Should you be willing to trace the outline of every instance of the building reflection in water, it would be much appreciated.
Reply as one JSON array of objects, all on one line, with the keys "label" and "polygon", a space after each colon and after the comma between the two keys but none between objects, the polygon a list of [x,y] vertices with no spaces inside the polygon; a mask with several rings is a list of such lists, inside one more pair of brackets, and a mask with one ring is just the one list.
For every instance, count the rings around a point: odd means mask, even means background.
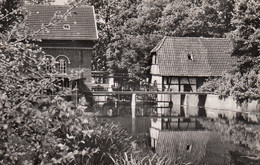
[{"label": "building reflection in water", "polygon": [[117,108],[105,108],[101,120],[106,121],[113,121],[113,122],[123,126],[126,130],[144,144],[152,147],[155,153],[163,157],[167,156],[173,160],[180,160],[186,162],[191,162],[194,164],[219,164],[221,165],[230,164],[229,150],[230,152],[232,147],[229,143],[222,141],[220,136],[216,133],[205,130],[199,122],[199,118],[206,116],[205,110],[200,108],[194,107],[173,106],[172,108],[162,108],[140,107],[136,107],[136,118],[131,118],[131,106],[126,106],[122,107],[118,106]]},{"label": "building reflection in water", "polygon": [[151,139],[151,147],[155,148],[159,137],[158,138],[159,132],[166,131],[196,131],[204,129],[202,127],[197,120],[197,118],[195,117],[154,117],[150,119],[152,120],[151,121],[150,133]]},{"label": "building reflection in water", "polygon": [[161,116],[151,118],[150,136],[151,140],[151,146],[158,155],[163,157],[166,156],[171,159],[186,162],[186,163],[191,162],[194,164],[219,164],[224,165],[230,163],[230,160],[228,152],[231,146],[221,140],[221,137],[216,133],[209,131],[204,130],[198,120],[198,117],[173,116],[169,117]]}]

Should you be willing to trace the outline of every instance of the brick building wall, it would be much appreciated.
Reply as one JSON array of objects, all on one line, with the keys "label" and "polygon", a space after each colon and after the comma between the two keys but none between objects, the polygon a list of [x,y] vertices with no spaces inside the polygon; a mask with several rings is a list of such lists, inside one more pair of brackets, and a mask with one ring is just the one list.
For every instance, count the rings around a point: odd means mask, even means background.
[{"label": "brick building wall", "polygon": [[84,70],[83,72],[79,77],[84,79],[85,84],[90,88],[91,88],[91,59],[93,54],[93,50],[91,49],[85,48],[62,48],[56,47],[50,48],[52,47],[44,48],[43,46],[43,51],[44,51],[46,55],[50,55],[54,57],[57,61],[58,60],[61,58],[63,58],[67,63],[67,70],[69,74],[72,70],[79,70],[83,69]]}]

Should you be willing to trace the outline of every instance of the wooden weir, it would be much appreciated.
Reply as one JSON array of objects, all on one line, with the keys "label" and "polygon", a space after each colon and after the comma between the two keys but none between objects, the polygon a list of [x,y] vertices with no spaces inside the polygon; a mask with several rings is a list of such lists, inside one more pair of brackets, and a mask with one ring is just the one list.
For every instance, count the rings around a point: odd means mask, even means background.
[{"label": "wooden weir", "polygon": [[196,95],[201,94],[199,95],[214,94],[211,92],[181,92],[165,91],[92,91],[90,92],[94,94],[92,95],[98,94],[102,94],[106,95],[113,94],[173,94],[177,95],[186,94],[198,94]]},{"label": "wooden weir", "polygon": [[[137,101],[138,101],[137,97],[140,96],[144,96],[141,98],[146,98],[147,95],[152,95],[156,97],[156,108],[160,108],[161,109],[165,108],[169,108],[169,99],[165,99],[164,96],[169,95],[179,95],[179,96],[188,94],[191,95],[202,95],[213,94],[209,92],[182,92],[164,91],[92,91],[93,96],[97,98],[102,97],[103,99],[104,100],[96,99],[96,101],[99,105],[100,102],[102,104],[107,102],[107,98],[109,97],[113,97],[117,99],[116,100],[115,102],[119,102],[122,101],[120,98],[127,95],[129,96],[129,99],[124,101],[130,103],[131,107],[132,117],[135,118]],[[162,96],[162,98],[158,98],[158,96]],[[143,101],[145,100],[140,100]]]}]

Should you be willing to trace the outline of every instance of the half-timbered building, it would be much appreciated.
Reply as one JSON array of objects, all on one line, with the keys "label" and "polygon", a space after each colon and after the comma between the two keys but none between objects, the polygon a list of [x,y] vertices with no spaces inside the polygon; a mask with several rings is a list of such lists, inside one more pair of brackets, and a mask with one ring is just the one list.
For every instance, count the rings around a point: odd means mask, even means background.
[{"label": "half-timbered building", "polygon": [[205,81],[207,78],[220,76],[225,71],[231,68],[235,60],[231,55],[233,48],[233,44],[231,40],[224,38],[213,38],[191,37],[164,37],[154,48],[151,52],[152,57],[151,76],[151,83],[157,86],[159,90],[168,91],[191,91],[195,92]]}]

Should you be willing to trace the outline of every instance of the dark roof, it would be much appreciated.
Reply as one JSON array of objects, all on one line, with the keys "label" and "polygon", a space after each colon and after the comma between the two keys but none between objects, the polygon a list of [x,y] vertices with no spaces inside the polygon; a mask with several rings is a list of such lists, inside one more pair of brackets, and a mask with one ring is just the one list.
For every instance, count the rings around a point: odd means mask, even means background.
[{"label": "dark roof", "polygon": [[[95,40],[98,38],[97,33],[96,23],[94,10],[93,6],[84,6],[73,9],[70,15],[69,14],[66,20],[56,25],[49,28],[49,32],[42,32],[36,36],[41,39],[58,40]],[[27,5],[26,8],[30,14],[26,22],[29,27],[34,30],[37,30],[43,26],[48,24],[51,20],[56,12],[61,12],[58,14],[64,14],[71,6],[59,5]],[[63,26],[66,24],[70,26],[69,30],[64,29]]]},{"label": "dark roof", "polygon": [[[159,70],[160,74],[164,76],[220,76],[222,72],[226,70],[231,69],[231,65],[235,62],[235,57],[232,57],[231,55],[233,48],[233,43],[231,40],[224,38],[212,38],[190,37],[164,37],[156,46],[151,52],[152,53],[156,52],[158,60]],[[188,55],[191,55],[192,60],[188,60]]]}]

